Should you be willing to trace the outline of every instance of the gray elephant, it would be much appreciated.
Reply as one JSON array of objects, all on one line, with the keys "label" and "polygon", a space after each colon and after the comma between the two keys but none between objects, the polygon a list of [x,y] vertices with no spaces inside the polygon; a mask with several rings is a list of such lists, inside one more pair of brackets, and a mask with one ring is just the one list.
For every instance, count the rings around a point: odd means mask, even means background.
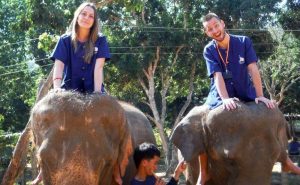
[{"label": "gray elephant", "polygon": [[187,184],[196,184],[199,173],[199,168],[198,157],[200,153],[206,152],[208,156],[208,172],[211,179],[204,185],[269,185],[273,166],[276,161],[284,162],[287,158],[286,148],[287,144],[286,120],[278,108],[272,109],[268,109],[265,105],[261,103],[257,105],[254,102],[246,103],[237,102],[238,109],[230,111],[224,110],[221,106],[213,110],[209,111],[206,106],[195,107],[189,113],[177,126],[172,133],[171,140],[180,151],[184,159],[189,162],[189,173],[187,179]]},{"label": "gray elephant", "polygon": [[[115,180],[117,176],[124,176],[126,170],[126,174],[123,180],[123,184],[129,184],[130,179],[134,178],[135,169],[131,154],[136,146],[143,142],[148,142],[155,143],[155,140],[150,123],[142,112],[136,108],[124,102],[119,102],[115,98],[105,95],[84,95],[72,92],[60,92],[56,93],[50,93],[38,102],[32,110],[31,117],[31,127],[37,149],[37,157],[42,170],[43,179],[44,185],[71,185],[75,184],[80,185],[109,185],[116,184]],[[9,185],[14,182],[14,177],[10,177],[10,173],[7,173],[3,179],[2,184]]]}]

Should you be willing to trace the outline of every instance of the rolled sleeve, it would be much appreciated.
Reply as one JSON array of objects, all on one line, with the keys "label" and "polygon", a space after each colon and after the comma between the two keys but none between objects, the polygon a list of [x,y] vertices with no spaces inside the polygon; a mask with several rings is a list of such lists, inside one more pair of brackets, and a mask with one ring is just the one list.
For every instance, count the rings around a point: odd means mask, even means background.
[{"label": "rolled sleeve", "polygon": [[245,37],[245,59],[246,65],[249,65],[250,63],[257,62],[258,58],[257,58],[255,50],[254,50],[252,42],[249,37]]},{"label": "rolled sleeve", "polygon": [[207,75],[211,78],[212,78],[214,73],[217,72],[221,72],[222,70],[218,61],[213,55],[209,48],[204,48],[203,55],[206,62],[207,71]]},{"label": "rolled sleeve", "polygon": [[96,60],[98,58],[105,58],[105,61],[111,60],[109,59],[111,58],[110,53],[108,43],[105,36],[101,36],[103,37],[99,37],[99,43],[98,41],[96,47],[99,49],[94,48],[97,50],[96,56]]},{"label": "rolled sleeve", "polygon": [[50,57],[51,60],[55,61],[57,59],[61,61],[65,64],[67,63],[68,59],[68,47],[66,41],[67,39],[66,38],[62,36],[57,43],[53,52]]}]

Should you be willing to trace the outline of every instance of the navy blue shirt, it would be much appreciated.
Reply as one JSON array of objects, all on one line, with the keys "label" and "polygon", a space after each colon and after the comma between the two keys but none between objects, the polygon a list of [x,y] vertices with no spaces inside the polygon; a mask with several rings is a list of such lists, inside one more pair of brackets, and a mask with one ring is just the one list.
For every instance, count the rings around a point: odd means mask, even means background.
[{"label": "navy blue shirt", "polygon": [[[246,36],[230,35],[230,39],[228,59],[229,63],[227,66],[227,70],[231,73],[232,78],[224,79],[227,91],[230,98],[236,97],[243,101],[247,102],[255,100],[256,96],[256,92],[249,74],[247,68],[248,65],[253,62],[257,62],[257,57],[253,47],[250,39]],[[211,110],[217,107],[223,103],[217,91],[216,85],[214,81],[213,74],[216,72],[220,72],[225,75],[226,68],[221,59],[217,50],[217,46],[215,41],[212,41],[205,46],[203,53],[206,63],[208,75],[211,79],[210,91],[205,104],[207,104]],[[226,58],[226,49],[219,48],[221,54],[224,60]]]},{"label": "navy blue shirt", "polygon": [[105,36],[99,35],[98,39],[96,40],[94,50],[94,54],[89,64],[84,62],[85,48],[84,43],[77,41],[77,51],[75,52],[71,42],[71,34],[63,34],[60,38],[51,56],[51,58],[54,62],[56,58],[64,63],[62,87],[67,90],[75,90],[84,93],[90,93],[94,91],[94,70],[97,58],[105,58],[107,62],[110,58],[110,54],[108,44]]},{"label": "navy blue shirt", "polygon": [[300,153],[300,143],[296,141],[291,141],[293,142],[289,143],[288,148],[288,153],[291,155],[299,155]]},{"label": "navy blue shirt", "polygon": [[[147,176],[146,180],[144,181],[139,181],[135,179],[132,179],[130,185],[155,185],[156,180],[155,176],[151,175],[153,176]],[[168,183],[165,185],[177,185],[177,181],[172,177]]]}]

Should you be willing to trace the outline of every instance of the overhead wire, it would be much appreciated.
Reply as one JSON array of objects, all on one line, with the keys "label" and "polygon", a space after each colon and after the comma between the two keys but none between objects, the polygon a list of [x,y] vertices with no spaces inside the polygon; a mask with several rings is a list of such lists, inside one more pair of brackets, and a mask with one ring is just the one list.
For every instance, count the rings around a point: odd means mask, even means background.
[{"label": "overhead wire", "polygon": [[[189,31],[197,30],[201,30],[203,28],[192,28],[194,27],[188,28],[171,27],[151,26],[146,27],[130,26],[125,26],[125,28],[127,27],[132,28],[136,28],[145,29],[141,31],[147,32],[144,30],[147,29],[151,30],[156,29],[164,29],[167,31],[159,31],[157,32],[162,32],[178,30]],[[130,50],[138,49],[151,48],[155,48],[158,46],[152,45],[144,46],[110,46],[110,49],[132,49]],[[38,40],[40,38],[32,38],[30,39],[25,39],[25,40],[12,43],[6,43],[1,45],[1,47],[10,46],[30,41]],[[267,29],[228,29],[226,30],[233,31],[242,31],[261,32],[265,32],[269,30]],[[113,52],[110,54],[115,55],[128,55],[132,54],[133,55],[142,54],[145,52]],[[27,61],[16,64],[6,66],[2,66],[2,68],[8,68],[20,65],[27,64],[30,60],[28,61]],[[272,45],[276,44],[275,42],[269,43],[265,43],[262,42],[258,43],[253,43],[253,45]],[[173,48],[180,47],[175,45],[171,45],[163,46],[162,44],[161,48]],[[289,30],[285,30],[283,31],[292,32],[296,32],[300,31],[300,29],[291,29]],[[19,71],[14,71],[16,72],[12,72],[1,74],[0,75],[0,76],[17,73]],[[200,53],[196,51],[192,51],[193,52],[181,53],[179,54],[187,54]],[[35,60],[32,61],[40,61],[49,59],[49,57],[41,59]],[[107,27],[118,27],[115,25],[104,25]],[[262,53],[274,53],[272,52],[256,52],[257,54]],[[174,54],[169,52],[170,53],[165,52],[161,54]],[[51,64],[49,64],[42,66],[39,67],[43,67],[49,65]],[[25,70],[20,70],[23,71]]]},{"label": "overhead wire", "polygon": [[45,60],[50,59],[50,57],[46,57],[48,58],[36,59],[29,60],[22,62],[18,63],[6,66],[2,66],[0,67],[7,68],[14,67],[15,66],[19,66],[25,64],[26,64],[27,66],[28,62],[32,61],[36,62]]},{"label": "overhead wire", "polygon": [[[169,31],[180,30],[191,32],[192,31],[201,30],[204,28],[196,27],[185,28],[177,27],[172,27],[154,26],[146,26],[142,27],[138,26],[127,26],[109,25],[105,25],[102,27],[118,27],[125,28],[127,27],[132,28],[147,29],[151,30],[156,29],[160,29]],[[242,28],[244,29],[227,29],[225,30],[232,31],[236,31],[243,32],[247,31],[252,32],[263,32],[270,31],[267,29],[246,29]],[[30,38],[32,39],[27,39],[19,41],[12,43],[3,43],[0,47],[9,46],[13,45],[30,41],[39,40],[39,38]],[[281,31],[288,32],[300,32],[300,29],[284,29]],[[165,31],[156,30],[154,31],[149,31],[143,30],[143,32],[148,32],[152,33],[156,32],[160,33],[161,32],[167,32]],[[54,36],[54,34],[50,34],[50,36]]]},{"label": "overhead wire", "polygon": [[[22,72],[28,71],[28,69],[21,69],[23,70],[19,70],[5,73],[1,74],[0,73],[0,77],[8,75],[17,73]],[[43,68],[44,67],[49,66],[54,64],[52,63],[48,63],[50,64],[39,65],[39,67]],[[48,59],[50,58],[46,58],[44,59],[40,59],[39,61],[47,59]]]}]

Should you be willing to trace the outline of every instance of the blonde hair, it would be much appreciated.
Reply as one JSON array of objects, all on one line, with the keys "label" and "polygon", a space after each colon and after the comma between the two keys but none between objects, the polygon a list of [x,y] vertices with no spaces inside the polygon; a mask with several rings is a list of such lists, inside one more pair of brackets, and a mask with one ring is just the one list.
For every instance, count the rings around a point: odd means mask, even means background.
[{"label": "blonde hair", "polygon": [[86,3],[82,3],[76,10],[72,21],[68,28],[67,33],[71,33],[71,36],[72,44],[75,50],[76,51],[78,47],[77,43],[78,33],[78,28],[79,26],[77,21],[80,14],[85,7],[91,7],[94,11],[94,22],[90,30],[89,36],[87,41],[85,44],[85,49],[84,62],[86,63],[90,63],[91,61],[91,59],[94,53],[94,46],[96,41],[98,37],[98,34],[100,30],[99,23],[98,23],[96,7],[93,3],[85,2]]},{"label": "blonde hair", "polygon": [[220,21],[221,19],[220,20],[219,16],[212,12],[209,13],[201,18],[202,23],[210,21],[212,18],[215,18]]}]

